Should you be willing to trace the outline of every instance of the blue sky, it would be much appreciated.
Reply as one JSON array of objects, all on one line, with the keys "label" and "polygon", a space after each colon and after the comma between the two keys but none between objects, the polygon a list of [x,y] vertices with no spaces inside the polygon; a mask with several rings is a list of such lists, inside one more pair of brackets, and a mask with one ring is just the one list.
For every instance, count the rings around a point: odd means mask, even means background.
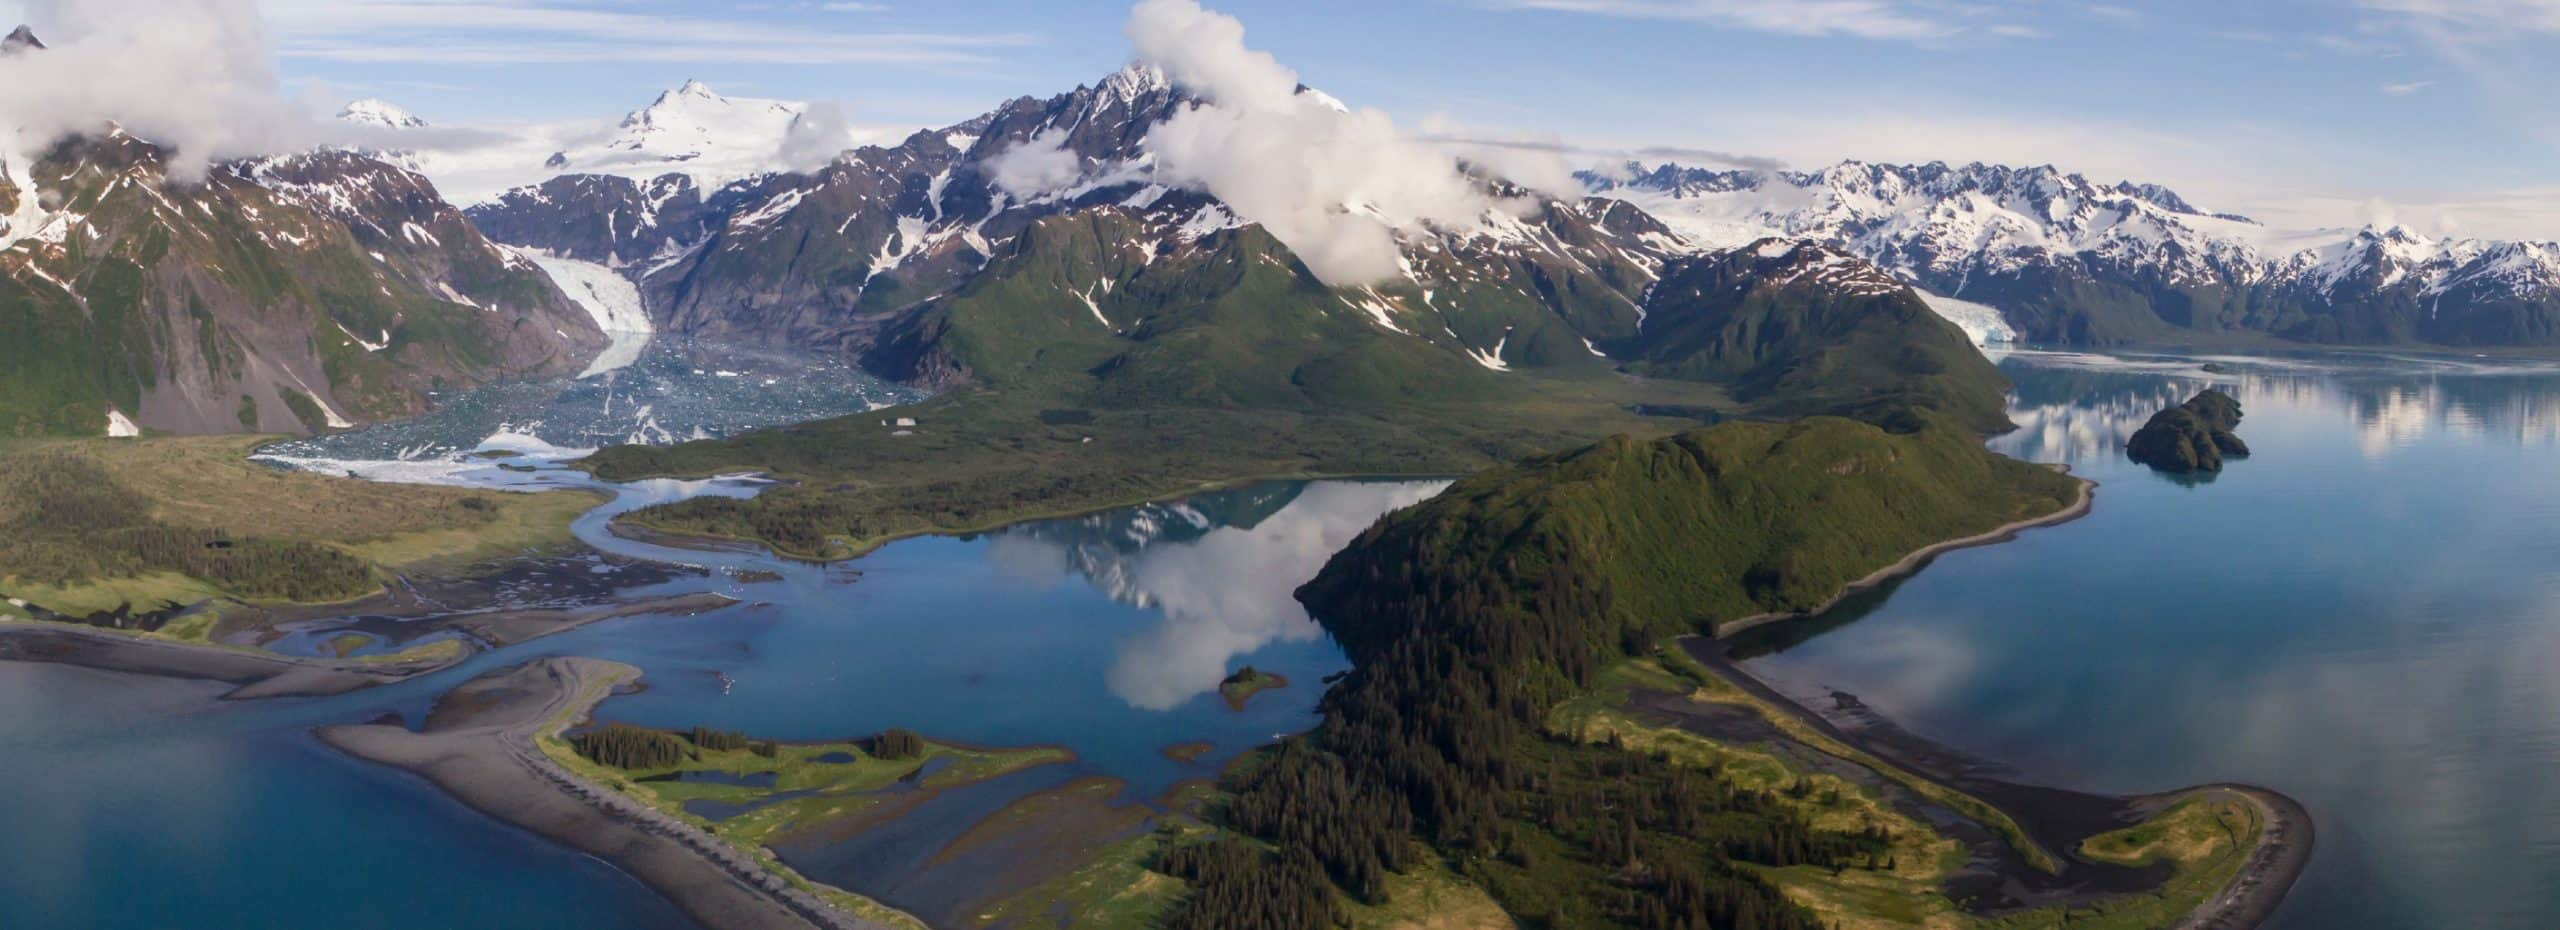
[{"label": "blue sky", "polygon": [[[2560,107],[2543,103],[2541,89],[2560,84],[2560,0],[2232,0],[2105,4],[2042,0],[1210,0],[1246,24],[1248,41],[1353,105],[1382,107],[1410,126],[1440,120],[1464,133],[1563,141],[1601,151],[1667,145],[1739,153],[1806,168],[1841,159],[2046,162],[2104,177],[2169,182],[2203,203],[2280,221],[2343,223],[2384,215],[2437,231],[2560,238]],[[910,126],[956,122],[1010,96],[1051,94],[1106,73],[1127,59],[1126,4],[1109,0],[771,0],[727,3],[636,0],[260,0],[287,85],[319,97],[384,96],[441,123],[579,117],[626,111],[690,76],[732,95],[838,101],[865,125]]]}]

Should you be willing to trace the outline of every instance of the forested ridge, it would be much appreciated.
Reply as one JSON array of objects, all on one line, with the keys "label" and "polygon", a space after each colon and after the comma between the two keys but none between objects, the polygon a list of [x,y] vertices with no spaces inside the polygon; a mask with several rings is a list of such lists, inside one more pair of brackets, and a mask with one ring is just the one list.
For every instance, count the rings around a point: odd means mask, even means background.
[{"label": "forested ridge", "polygon": [[1333,918],[1336,892],[1380,904],[1389,872],[1415,867],[1419,856],[1443,856],[1527,927],[1647,930],[1814,930],[1822,925],[1744,865],[1871,867],[1886,850],[1883,836],[1816,829],[1778,800],[1704,771],[1610,745],[1581,744],[1550,735],[1542,725],[1555,705],[1591,687],[1602,669],[1624,656],[1651,653],[1661,639],[1757,613],[1812,608],[1845,585],[1927,545],[2061,509],[2078,493],[2069,476],[1985,453],[1969,431],[1919,413],[1899,432],[1828,417],[1787,424],[1729,424],[1648,442],[1623,439],[1478,475],[1423,504],[1387,516],[1337,556],[1298,595],[1351,655],[1356,670],[1326,695],[1322,728],[1281,747],[1235,782],[1228,825],[1254,839],[1214,839],[1167,854],[1165,870],[1194,883],[1194,893],[1170,921],[1175,930],[1274,930],[1320,926]]}]

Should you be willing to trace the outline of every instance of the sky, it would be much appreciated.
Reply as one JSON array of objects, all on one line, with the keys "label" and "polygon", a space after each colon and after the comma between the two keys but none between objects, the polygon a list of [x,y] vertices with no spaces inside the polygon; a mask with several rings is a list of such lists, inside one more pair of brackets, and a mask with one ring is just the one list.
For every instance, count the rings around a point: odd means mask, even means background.
[{"label": "sky", "polygon": [[[1209,0],[1244,23],[1249,41],[1333,96],[1439,135],[1563,143],[1593,162],[1629,158],[1815,167],[1845,159],[2052,164],[2096,177],[2167,183],[2201,205],[2288,226],[2403,222],[2431,233],[2560,239],[2560,101],[2541,92],[2560,85],[2560,0],[2166,0],[2110,4],[2057,0]],[[901,129],[955,123],[1016,95],[1050,95],[1105,75],[1131,57],[1127,2],[1093,0],[236,0],[256,7],[288,95],[311,102],[382,96],[442,125],[595,117],[630,110],[691,77],[730,95],[836,102],[860,125]],[[80,0],[0,0],[0,17],[41,20]]]}]

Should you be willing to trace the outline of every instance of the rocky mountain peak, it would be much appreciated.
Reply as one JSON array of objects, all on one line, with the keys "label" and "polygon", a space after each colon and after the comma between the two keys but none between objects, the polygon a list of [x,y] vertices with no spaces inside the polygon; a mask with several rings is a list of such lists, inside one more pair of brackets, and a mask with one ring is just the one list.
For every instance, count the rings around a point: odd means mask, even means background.
[{"label": "rocky mountain peak", "polygon": [[1895,292],[1907,286],[1874,265],[1846,251],[1811,239],[1770,237],[1728,254],[1728,261],[1735,266],[1741,287],[1774,286],[1783,288],[1805,286],[1842,294],[1867,295]]},{"label": "rocky mountain peak", "polygon": [[1162,68],[1142,62],[1132,61],[1117,72],[1104,78],[1096,87],[1101,97],[1128,105],[1152,95],[1173,90],[1173,82]]},{"label": "rocky mountain peak", "polygon": [[27,25],[19,25],[4,38],[0,38],[0,54],[14,54],[28,51],[43,50],[48,48]]},{"label": "rocky mountain peak", "polygon": [[366,98],[349,102],[336,117],[341,121],[364,126],[393,129],[410,129],[425,128],[430,124],[397,105],[375,98]]},{"label": "rocky mountain peak", "polygon": [[689,80],[676,88],[664,91],[647,107],[627,114],[621,125],[625,129],[645,129],[662,126],[691,126],[733,111],[776,111],[795,118],[801,107],[776,101],[735,100],[722,96],[698,80]]}]

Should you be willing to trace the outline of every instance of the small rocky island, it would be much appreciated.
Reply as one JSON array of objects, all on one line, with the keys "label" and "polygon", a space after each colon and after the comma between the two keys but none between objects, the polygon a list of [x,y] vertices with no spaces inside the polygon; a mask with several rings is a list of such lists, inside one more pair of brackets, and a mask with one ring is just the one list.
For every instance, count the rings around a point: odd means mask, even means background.
[{"label": "small rocky island", "polygon": [[1266,672],[1247,665],[1225,679],[1220,684],[1219,691],[1231,710],[1241,712],[1252,697],[1265,691],[1286,687],[1288,682],[1285,677],[1275,673]]},{"label": "small rocky island", "polygon": [[2250,454],[2247,446],[2234,432],[2243,416],[2239,401],[2218,389],[2207,389],[2183,404],[2159,412],[2130,437],[2126,451],[2134,461],[2162,471],[2177,473],[2220,472],[2226,458],[2245,458]]}]

